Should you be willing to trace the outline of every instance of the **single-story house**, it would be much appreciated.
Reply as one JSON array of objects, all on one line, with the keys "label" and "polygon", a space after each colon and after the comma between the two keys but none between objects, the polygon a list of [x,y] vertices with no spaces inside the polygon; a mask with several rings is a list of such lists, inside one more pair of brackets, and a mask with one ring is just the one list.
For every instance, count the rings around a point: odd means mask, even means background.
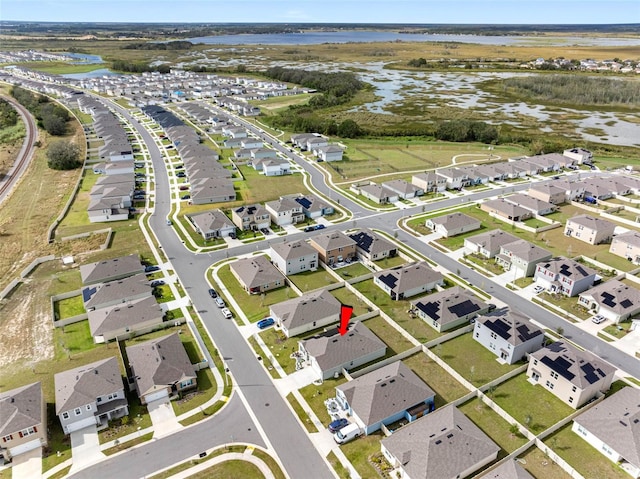
[{"label": "single-story house", "polygon": [[47,426],[46,403],[43,396],[41,382],[36,382],[13,389],[0,392],[0,462],[8,461],[19,455],[37,448],[47,446]]},{"label": "single-story house", "polygon": [[380,235],[368,229],[363,229],[359,231],[348,235],[352,240],[356,242],[356,249],[358,257],[362,260],[375,261],[389,257],[395,257],[398,253],[397,246]]},{"label": "single-story house", "polygon": [[381,185],[372,183],[362,186],[357,186],[355,189],[357,193],[374,202],[380,204],[384,204],[396,202],[399,200],[399,195],[395,192]]},{"label": "single-story house", "polygon": [[201,234],[205,241],[216,238],[228,237],[236,232],[236,225],[219,209],[199,213],[188,216],[189,220],[193,225],[197,233]]},{"label": "single-story house", "polygon": [[115,339],[119,336],[139,335],[149,332],[162,323],[164,319],[164,312],[153,296],[135,300],[109,307],[88,311],[88,318],[91,335],[96,343],[103,343]]},{"label": "single-story house", "polygon": [[426,222],[426,227],[439,234],[445,237],[449,237],[454,236],[475,230],[480,229],[482,225],[479,219],[457,212],[433,218],[429,218]]},{"label": "single-story house", "polygon": [[422,261],[405,266],[397,267],[374,273],[374,284],[390,295],[392,300],[402,300],[434,289],[438,286],[444,286],[444,281],[443,276],[440,272],[433,270],[426,262]]},{"label": "single-story house", "polygon": [[557,208],[554,204],[526,194],[515,194],[505,197],[504,199],[509,202],[522,207],[530,211],[535,215],[544,216],[553,213]]},{"label": "single-story house", "polygon": [[129,277],[109,282],[86,286],[82,290],[83,301],[86,311],[94,310],[149,297],[152,295],[152,289],[145,274],[138,274]]},{"label": "single-story house", "polygon": [[416,315],[439,332],[443,332],[469,322],[472,319],[489,311],[489,306],[467,290],[458,286],[451,288],[411,301],[411,306]]},{"label": "single-story house", "polygon": [[82,282],[85,285],[100,283],[116,280],[144,272],[144,268],[137,254],[132,254],[127,256],[101,261],[80,266],[80,271]]},{"label": "single-story house", "polygon": [[306,332],[336,323],[340,320],[341,303],[328,291],[323,289],[310,292],[298,297],[279,303],[270,306],[270,314],[287,337],[297,336]]},{"label": "single-story house", "polygon": [[500,199],[491,200],[481,203],[480,208],[485,211],[497,217],[501,217],[514,222],[518,222],[523,221],[532,217],[533,213],[529,210],[500,198]]},{"label": "single-story house", "polygon": [[191,203],[195,205],[199,204],[216,203],[236,200],[236,194],[233,183],[230,179],[216,177],[214,178],[206,178],[196,181],[192,181],[191,186]]},{"label": "single-story house", "polygon": [[640,290],[632,286],[625,284],[618,280],[613,279],[582,292],[579,296],[578,303],[579,304],[617,323],[636,315],[640,312]]},{"label": "single-story house", "polygon": [[503,245],[511,243],[518,240],[519,238],[502,230],[492,230],[485,233],[478,234],[471,237],[465,238],[464,243],[465,252],[472,254],[478,254],[489,259],[494,257],[500,253],[500,249]]},{"label": "single-story house", "polygon": [[258,294],[285,286],[286,284],[286,279],[274,265],[269,260],[266,256],[261,255],[251,257],[237,260],[230,265],[231,272],[238,281],[245,291],[251,294]]},{"label": "single-story house", "polygon": [[383,187],[388,189],[397,194],[400,198],[405,199],[409,199],[424,195],[424,190],[418,187],[413,184],[401,179],[395,179],[397,180],[392,180],[382,183]]},{"label": "single-story house", "polygon": [[311,194],[295,198],[296,203],[297,201],[302,206],[303,212],[307,218],[312,218],[312,219],[327,215],[333,214],[334,210],[333,206],[316,196]]}]

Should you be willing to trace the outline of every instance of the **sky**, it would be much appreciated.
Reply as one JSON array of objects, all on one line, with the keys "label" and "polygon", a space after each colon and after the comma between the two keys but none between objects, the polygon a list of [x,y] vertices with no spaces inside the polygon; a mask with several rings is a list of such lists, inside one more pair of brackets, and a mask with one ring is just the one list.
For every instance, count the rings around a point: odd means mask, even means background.
[{"label": "sky", "polygon": [[321,0],[93,0],[0,0],[0,20],[67,22],[109,22],[222,23],[231,22],[254,23],[414,23],[511,24],[597,24],[640,23],[640,0]]}]

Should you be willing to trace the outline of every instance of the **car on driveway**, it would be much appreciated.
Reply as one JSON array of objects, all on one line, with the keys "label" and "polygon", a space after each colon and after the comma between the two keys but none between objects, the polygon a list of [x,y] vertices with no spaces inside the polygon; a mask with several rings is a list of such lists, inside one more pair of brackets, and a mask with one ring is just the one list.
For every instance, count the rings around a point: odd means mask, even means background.
[{"label": "car on driveway", "polygon": [[226,307],[221,310],[222,315],[227,319],[231,319],[233,316],[232,312],[227,308]]},{"label": "car on driveway", "polygon": [[348,420],[344,418],[340,418],[340,419],[335,420],[329,424],[328,429],[332,434],[338,431],[343,428],[349,424]]},{"label": "car on driveway", "polygon": [[544,290],[545,289],[541,286],[538,285],[534,287],[534,292],[535,294],[539,294],[543,292]]},{"label": "car on driveway", "polygon": [[184,195],[180,198],[183,200],[187,200],[191,199],[191,196],[188,194]]},{"label": "car on driveway", "polygon": [[209,294],[211,298],[215,299],[218,296],[216,290],[212,288],[211,287],[208,291]]},{"label": "car on driveway", "polygon": [[150,283],[151,287],[155,287],[164,285],[166,283],[162,280],[155,280]]},{"label": "car on driveway", "polygon": [[269,235],[269,230],[266,228],[261,228],[260,231],[265,235]]},{"label": "car on driveway", "polygon": [[272,317],[268,317],[258,321],[257,326],[260,329],[265,329],[271,326],[275,323],[275,321]]},{"label": "car on driveway", "polygon": [[592,319],[592,322],[596,324],[600,324],[607,320],[606,319],[603,315],[597,314],[599,315],[595,315]]}]

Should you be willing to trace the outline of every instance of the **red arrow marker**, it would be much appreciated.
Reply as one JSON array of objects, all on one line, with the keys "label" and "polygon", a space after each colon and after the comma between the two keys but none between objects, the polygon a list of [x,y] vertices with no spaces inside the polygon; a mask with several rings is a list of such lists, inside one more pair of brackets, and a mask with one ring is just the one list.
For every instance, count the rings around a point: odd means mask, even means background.
[{"label": "red arrow marker", "polygon": [[340,321],[340,325],[338,331],[341,336],[347,333],[349,321],[351,317],[354,307],[342,304],[341,306]]}]

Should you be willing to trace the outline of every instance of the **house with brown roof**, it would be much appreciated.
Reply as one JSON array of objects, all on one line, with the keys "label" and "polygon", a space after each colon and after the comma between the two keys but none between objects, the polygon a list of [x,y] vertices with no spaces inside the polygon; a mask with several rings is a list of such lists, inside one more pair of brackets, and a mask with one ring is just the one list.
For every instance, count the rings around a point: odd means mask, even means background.
[{"label": "house with brown roof", "polygon": [[531,218],[533,214],[531,211],[513,203],[507,201],[503,198],[491,200],[481,203],[480,208],[484,211],[497,217],[501,217],[511,221],[518,222]]},{"label": "house with brown roof", "polygon": [[613,279],[582,292],[579,296],[578,303],[588,309],[604,316],[605,318],[610,319],[616,324],[640,313],[640,290],[632,286],[625,284],[618,280]]},{"label": "house with brown roof", "polygon": [[295,241],[287,241],[280,243],[275,243],[271,245],[271,257],[274,265],[287,276],[306,271],[315,271],[318,267],[318,252],[305,241],[301,240]]},{"label": "house with brown roof", "polygon": [[489,312],[489,306],[467,290],[458,286],[451,288],[425,296],[419,299],[411,301],[412,311],[429,325],[439,332],[443,332],[467,323],[479,315]]},{"label": "house with brown roof", "polygon": [[197,374],[177,333],[164,336],[126,347],[126,351],[132,379],[142,404],[147,404],[156,400],[178,395],[197,387]]},{"label": "house with brown roof", "polygon": [[427,414],[435,408],[434,399],[435,393],[427,384],[401,361],[396,361],[336,387],[336,399],[340,407],[364,430],[367,435],[379,430],[383,424],[387,425],[405,418],[409,423]]},{"label": "house with brown roof", "polygon": [[640,263],[640,232],[633,230],[629,230],[629,231],[613,236],[609,252],[627,259],[635,264]]},{"label": "house with brown roof", "polygon": [[500,448],[488,436],[454,405],[450,404],[431,413],[421,419],[403,427],[381,441],[381,451],[390,464],[401,471],[402,479],[451,479],[468,477],[496,459]]},{"label": "house with brown roof", "polygon": [[116,357],[109,358],[58,373],[54,375],[56,413],[66,434],[91,426],[96,425],[100,428],[108,427],[108,421],[128,415],[128,405],[125,393],[123,380]]},{"label": "house with brown roof", "polygon": [[302,296],[279,303],[270,306],[270,316],[272,316],[278,326],[287,337],[297,336],[306,332],[336,323],[340,320],[341,303],[327,290],[322,289],[303,294]]},{"label": "house with brown roof", "polygon": [[205,241],[218,238],[228,237],[236,232],[236,226],[221,210],[216,209],[187,216],[194,227],[197,233],[201,234]]},{"label": "house with brown roof", "polygon": [[553,293],[560,293],[570,297],[575,296],[590,288],[596,280],[597,272],[593,269],[581,264],[571,259],[561,257],[541,262],[537,264],[534,276],[534,281],[539,285]]},{"label": "house with brown roof", "polygon": [[339,231],[332,231],[334,232],[321,234],[310,238],[310,245],[317,250],[320,261],[328,265],[333,265],[334,263],[347,262],[354,260],[357,253],[355,241],[345,234]]},{"label": "house with brown roof", "polygon": [[269,228],[271,224],[271,217],[268,211],[261,204],[253,204],[232,209],[232,220],[235,225],[242,230],[248,230],[257,231],[263,228]]},{"label": "house with brown roof", "polygon": [[389,257],[394,257],[399,253],[396,245],[382,236],[369,229],[362,229],[362,230],[349,234],[349,238],[356,242],[356,249],[358,257],[362,260],[377,261]]},{"label": "house with brown roof", "polygon": [[476,230],[481,228],[481,222],[477,219],[459,212],[456,212],[433,218],[430,218],[426,221],[425,226],[433,231],[433,232],[438,233],[444,237],[450,237]]},{"label": "house with brown roof", "polygon": [[237,260],[230,265],[230,271],[238,281],[245,291],[251,294],[258,294],[285,286],[286,284],[286,279],[274,265],[269,260],[266,256],[262,255]]},{"label": "house with brown roof", "polygon": [[527,375],[531,384],[539,384],[567,404],[576,409],[593,398],[599,393],[604,393],[609,389],[616,369],[590,352],[581,350],[566,342],[558,341],[529,355],[529,365],[527,371]]},{"label": "house with brown roof", "polygon": [[500,253],[496,255],[496,262],[500,265],[507,271],[514,270],[514,276],[523,277],[533,276],[538,263],[551,259],[552,253],[526,240],[521,239],[501,246]]},{"label": "house with brown roof", "polygon": [[47,446],[47,427],[46,404],[43,395],[41,383],[37,382],[28,385],[0,392],[0,462],[8,461],[17,456],[34,449]]},{"label": "house with brown roof", "polygon": [[572,237],[589,244],[595,245],[611,241],[616,225],[609,221],[588,215],[577,215],[567,220],[564,232],[566,236]]},{"label": "house with brown roof", "polygon": [[82,282],[85,285],[108,282],[120,279],[137,274],[144,273],[144,268],[137,254],[132,254],[127,256],[96,262],[80,266],[80,271]]},{"label": "house with brown roof", "polygon": [[298,345],[301,356],[318,375],[322,379],[329,379],[342,373],[343,369],[348,371],[383,357],[386,353],[387,345],[373,333],[360,321],[349,325],[347,333],[343,335],[339,333],[338,328],[332,328],[327,331],[300,341]]},{"label": "house with brown roof", "polygon": [[154,296],[149,296],[142,298],[99,309],[88,311],[88,321],[91,334],[96,343],[108,342],[120,336],[136,336],[149,332],[164,322],[164,312]]},{"label": "house with brown roof", "polygon": [[443,287],[444,283],[443,275],[440,272],[433,270],[426,262],[422,261],[405,266],[397,267],[374,273],[374,284],[390,295],[392,300],[402,300],[416,295],[422,293],[434,290],[438,285]]},{"label": "house with brown roof", "polygon": [[412,176],[411,183],[415,186],[421,189],[426,193],[437,192],[441,192],[446,190],[447,182],[445,177],[441,176],[434,172],[424,172]]},{"label": "house with brown roof", "polygon": [[573,422],[572,430],[593,447],[597,451],[615,464],[619,466],[633,478],[640,478],[640,390],[632,387],[625,387],[576,417]]},{"label": "house with brown roof", "polygon": [[518,240],[519,238],[502,230],[492,230],[485,233],[478,234],[471,237],[465,238],[464,243],[465,252],[472,254],[478,254],[489,259],[494,257],[500,253],[500,248],[504,245]]},{"label": "house with brown roof", "polygon": [[543,330],[531,323],[528,317],[516,311],[509,311],[479,316],[474,324],[473,338],[500,359],[500,361],[509,364],[513,364],[523,359],[526,355],[543,347],[545,339]]}]

